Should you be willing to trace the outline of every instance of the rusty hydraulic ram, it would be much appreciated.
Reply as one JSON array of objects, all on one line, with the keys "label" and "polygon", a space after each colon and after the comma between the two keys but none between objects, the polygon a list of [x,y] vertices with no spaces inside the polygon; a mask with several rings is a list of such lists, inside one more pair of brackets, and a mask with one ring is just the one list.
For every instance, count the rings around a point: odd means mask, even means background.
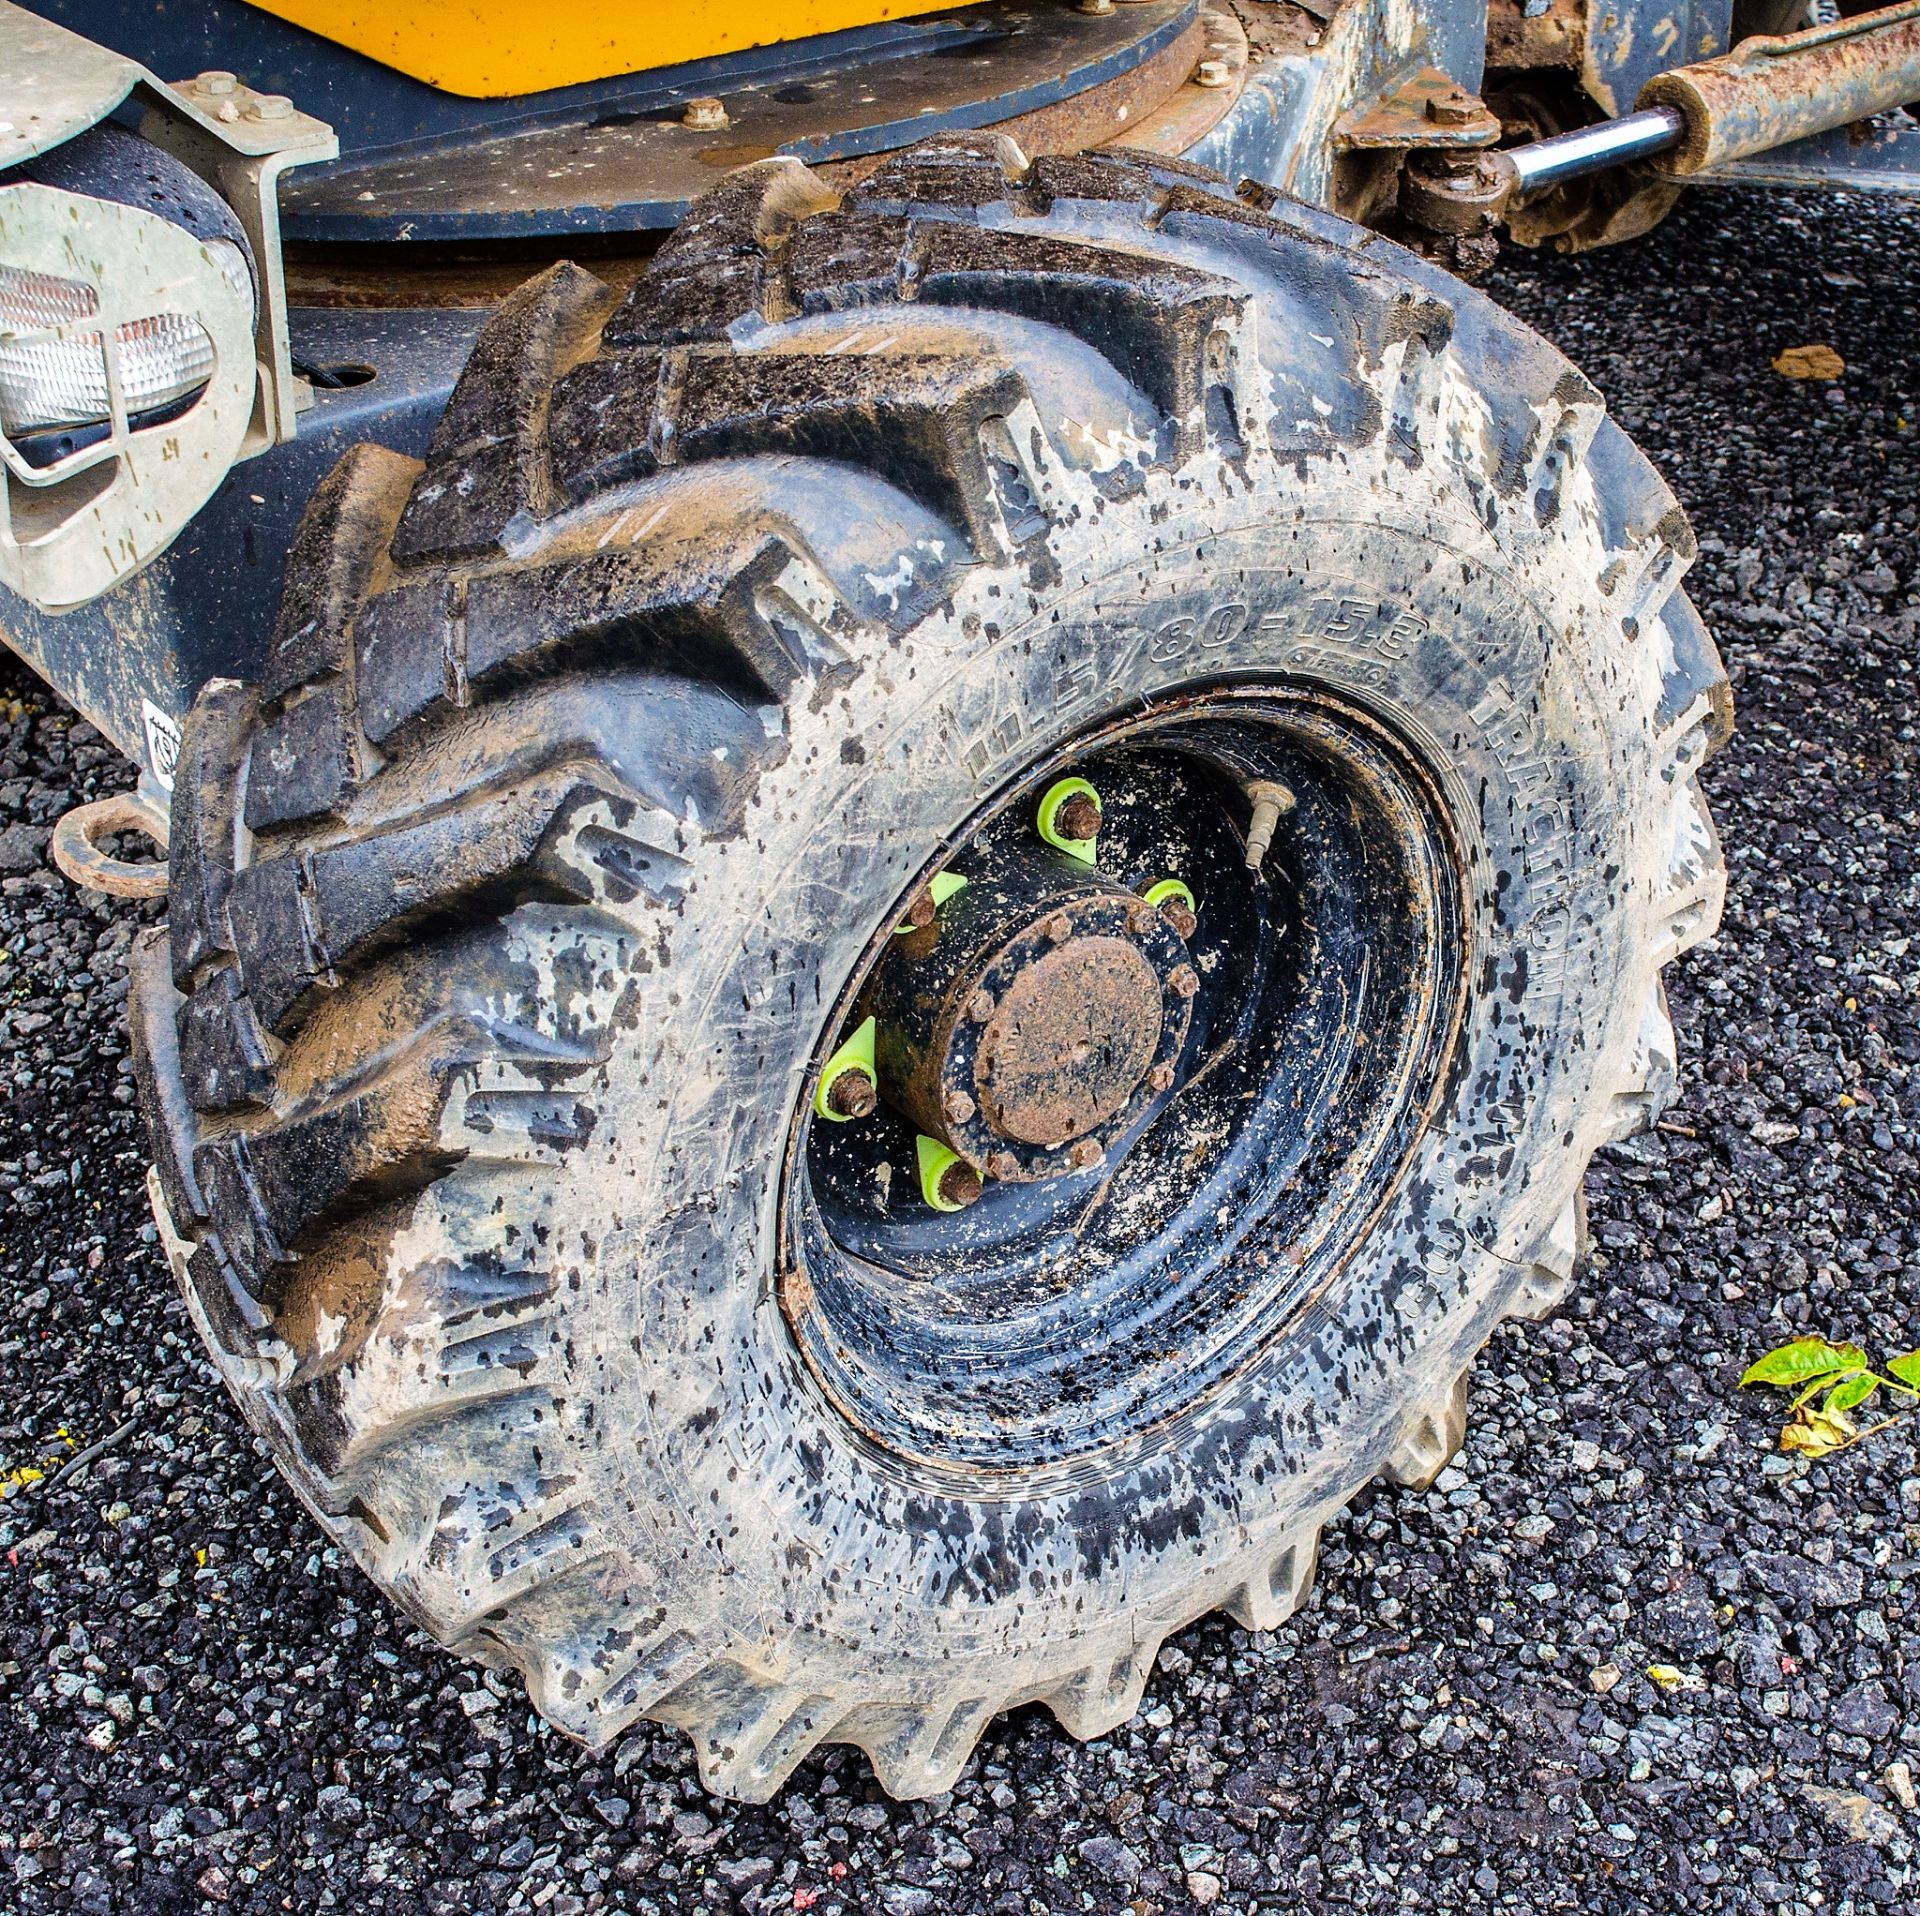
[{"label": "rusty hydraulic ram", "polygon": [[1511,172],[1510,198],[1527,198],[1563,182],[1638,159],[1667,154],[1672,172],[1684,176],[1809,137],[1920,99],[1920,0],[1902,0],[1899,4],[1790,35],[1749,38],[1723,56],[1656,76],[1642,89],[1636,113],[1492,156]]}]

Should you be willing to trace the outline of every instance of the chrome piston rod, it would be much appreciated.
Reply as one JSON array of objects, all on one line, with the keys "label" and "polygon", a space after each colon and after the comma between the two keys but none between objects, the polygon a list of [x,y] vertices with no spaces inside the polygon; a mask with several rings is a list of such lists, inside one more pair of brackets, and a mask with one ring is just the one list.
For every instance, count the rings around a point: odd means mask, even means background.
[{"label": "chrome piston rod", "polygon": [[1637,160],[1671,154],[1670,171],[1685,176],[1826,131],[1920,99],[1920,0],[1901,0],[1896,4],[1790,35],[1750,38],[1719,58],[1657,75],[1643,88],[1636,113],[1508,150],[1498,157],[1511,168],[1514,198],[1533,196],[1564,182]]},{"label": "chrome piston rod", "polygon": [[1582,128],[1507,150],[1501,157],[1512,166],[1516,196],[1523,197],[1544,193],[1559,184],[1677,149],[1686,135],[1686,117],[1675,108],[1656,108]]}]

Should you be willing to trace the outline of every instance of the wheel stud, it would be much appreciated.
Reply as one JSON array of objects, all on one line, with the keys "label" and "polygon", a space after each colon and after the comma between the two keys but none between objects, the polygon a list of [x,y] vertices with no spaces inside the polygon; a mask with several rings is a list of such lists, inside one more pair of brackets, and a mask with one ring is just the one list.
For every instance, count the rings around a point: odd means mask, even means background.
[{"label": "wheel stud", "polygon": [[1094,863],[1097,837],[1105,820],[1097,790],[1085,779],[1070,778],[1057,781],[1046,790],[1037,807],[1035,821],[1040,837],[1049,844],[1088,865]]},{"label": "wheel stud", "polygon": [[1179,879],[1170,878],[1157,881],[1142,894],[1146,902],[1157,909],[1174,931],[1184,940],[1191,938],[1197,928],[1196,902],[1190,888]]},{"label": "wheel stud", "polygon": [[965,1209],[980,1198],[983,1187],[979,1173],[948,1146],[922,1133],[916,1140],[917,1169],[923,1198],[935,1211],[950,1212]]},{"label": "wheel stud", "polygon": [[814,1099],[815,1113],[831,1122],[843,1122],[866,1117],[877,1105],[876,1020],[869,1016],[843,1044],[831,1055],[821,1073]]},{"label": "wheel stud", "polygon": [[840,1072],[826,1092],[826,1102],[830,1114],[845,1120],[862,1118],[871,1114],[878,1102],[876,1087],[872,1078],[856,1065]]},{"label": "wheel stud", "polygon": [[1246,841],[1245,864],[1249,870],[1259,870],[1270,847],[1279,819],[1295,808],[1294,794],[1284,784],[1268,781],[1253,781],[1245,787],[1246,796],[1253,808]]}]

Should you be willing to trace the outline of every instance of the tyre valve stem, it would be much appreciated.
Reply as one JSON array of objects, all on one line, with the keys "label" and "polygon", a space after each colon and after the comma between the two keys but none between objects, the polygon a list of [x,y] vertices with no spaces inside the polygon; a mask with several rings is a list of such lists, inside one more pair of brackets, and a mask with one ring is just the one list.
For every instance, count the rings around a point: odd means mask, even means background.
[{"label": "tyre valve stem", "polygon": [[1253,809],[1246,839],[1245,864],[1249,870],[1259,870],[1271,845],[1279,820],[1294,809],[1296,801],[1293,793],[1285,785],[1270,781],[1252,781],[1244,789]]}]

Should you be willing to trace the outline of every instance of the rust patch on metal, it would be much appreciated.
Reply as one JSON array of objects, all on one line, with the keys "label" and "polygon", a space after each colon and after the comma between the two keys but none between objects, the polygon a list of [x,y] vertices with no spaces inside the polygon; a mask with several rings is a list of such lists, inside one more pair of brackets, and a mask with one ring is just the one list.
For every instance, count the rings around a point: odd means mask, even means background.
[{"label": "rust patch on metal", "polygon": [[1153,968],[1135,946],[1119,938],[1096,936],[1075,939],[1039,957],[1020,974],[988,1025],[980,1050],[977,1078],[981,1106],[996,1131],[1025,1143],[1054,1147],[1084,1135],[1118,1111],[1132,1095],[1154,1058],[1162,1025],[1161,988]]},{"label": "rust patch on metal", "polygon": [[1656,75],[1641,91],[1638,108],[1673,107],[1687,118],[1687,137],[1669,161],[1673,173],[1688,175],[1854,122],[1920,96],[1920,5],[1905,3],[1819,26],[1794,35],[1751,37],[1720,58]]}]

